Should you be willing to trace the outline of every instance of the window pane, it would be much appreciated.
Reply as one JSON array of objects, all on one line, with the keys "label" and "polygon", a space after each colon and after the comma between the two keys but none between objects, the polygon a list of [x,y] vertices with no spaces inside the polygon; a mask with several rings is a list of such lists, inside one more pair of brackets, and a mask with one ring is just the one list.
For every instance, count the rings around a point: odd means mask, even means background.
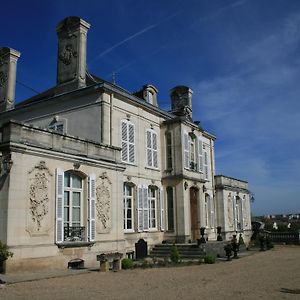
[{"label": "window pane", "polygon": [[80,206],[80,193],[78,192],[73,192],[72,206]]},{"label": "window pane", "polygon": [[131,220],[127,220],[127,229],[132,229],[132,221]]},{"label": "window pane", "polygon": [[130,209],[132,204],[132,203],[131,199],[127,199],[127,208]]},{"label": "window pane", "polygon": [[131,219],[131,210],[129,208],[127,211],[127,218],[130,219]]},{"label": "window pane", "polygon": [[80,208],[73,208],[72,213],[72,221],[75,222],[80,222]]},{"label": "window pane", "polygon": [[82,186],[82,180],[79,176],[73,175],[72,176],[72,187],[75,188],[81,188]]},{"label": "window pane", "polygon": [[69,193],[70,192],[66,191],[64,193],[64,206],[69,206]]},{"label": "window pane", "polygon": [[66,187],[70,187],[70,173],[65,173],[64,176],[64,186]]},{"label": "window pane", "polygon": [[69,216],[69,209],[70,208],[66,207],[64,209],[64,220],[65,222],[69,222],[70,221]]}]

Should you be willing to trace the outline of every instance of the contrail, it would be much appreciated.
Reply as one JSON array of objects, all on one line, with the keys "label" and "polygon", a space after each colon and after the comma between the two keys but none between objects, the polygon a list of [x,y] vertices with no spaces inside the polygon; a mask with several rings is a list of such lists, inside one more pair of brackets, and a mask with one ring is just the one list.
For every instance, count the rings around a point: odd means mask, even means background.
[{"label": "contrail", "polygon": [[112,51],[116,48],[137,37],[149,31],[170,19],[178,15],[181,12],[178,12],[174,14],[167,17],[161,21],[148,26],[141,30],[133,34],[121,41],[110,47],[99,54],[91,61],[93,62],[99,59],[105,55]]}]

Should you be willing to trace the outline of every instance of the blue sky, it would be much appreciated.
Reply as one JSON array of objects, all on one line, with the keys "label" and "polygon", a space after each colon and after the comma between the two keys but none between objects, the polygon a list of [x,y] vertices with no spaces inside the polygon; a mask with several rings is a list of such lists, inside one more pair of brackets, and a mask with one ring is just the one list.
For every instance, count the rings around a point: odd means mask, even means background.
[{"label": "blue sky", "polygon": [[170,109],[169,90],[180,83],[194,89],[193,104],[193,118],[200,121],[203,127],[217,136],[215,147],[217,173],[247,180],[255,198],[252,208],[253,215],[300,212],[300,82],[300,0],[144,0],[52,1],[16,1],[1,3],[0,34],[0,45],[14,48],[22,53],[18,66],[17,102],[35,94],[32,90],[25,88],[24,84],[37,91],[42,91],[54,85],[56,80],[57,39],[55,29],[59,21],[68,16],[77,15],[92,24],[88,34],[88,56],[87,60],[89,72],[110,81],[115,71],[116,83],[132,93],[147,83],[155,84],[159,91],[159,105],[165,109]]}]

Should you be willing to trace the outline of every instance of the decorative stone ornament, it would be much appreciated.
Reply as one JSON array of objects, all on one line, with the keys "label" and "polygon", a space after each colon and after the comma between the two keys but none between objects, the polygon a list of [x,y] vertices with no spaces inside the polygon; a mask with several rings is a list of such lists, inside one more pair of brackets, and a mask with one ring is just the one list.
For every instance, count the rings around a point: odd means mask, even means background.
[{"label": "decorative stone ornament", "polygon": [[96,202],[97,230],[98,233],[109,233],[111,229],[111,182],[106,172],[103,172],[99,177],[97,181],[96,190]]},{"label": "decorative stone ornament", "polygon": [[29,176],[29,206],[28,223],[27,230],[33,235],[47,234],[50,228],[50,224],[51,220],[49,213],[49,208],[50,190],[51,178],[53,175],[47,167],[44,161],[40,161],[33,169],[28,172]]}]

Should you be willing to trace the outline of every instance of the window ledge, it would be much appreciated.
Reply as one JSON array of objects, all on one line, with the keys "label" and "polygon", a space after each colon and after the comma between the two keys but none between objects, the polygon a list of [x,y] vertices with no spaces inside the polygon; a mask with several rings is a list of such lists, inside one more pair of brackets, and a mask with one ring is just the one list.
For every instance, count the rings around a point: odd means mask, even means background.
[{"label": "window ledge", "polygon": [[161,170],[157,167],[145,166],[145,170],[146,169],[157,171],[159,171]]},{"label": "window ledge", "polygon": [[124,230],[124,234],[130,233],[134,233],[136,232],[132,229],[128,230]]},{"label": "window ledge", "polygon": [[93,246],[96,242],[89,242],[82,241],[78,242],[67,242],[57,243],[55,244],[59,247],[57,248],[63,248],[61,249],[67,248],[84,247],[89,247]]}]

